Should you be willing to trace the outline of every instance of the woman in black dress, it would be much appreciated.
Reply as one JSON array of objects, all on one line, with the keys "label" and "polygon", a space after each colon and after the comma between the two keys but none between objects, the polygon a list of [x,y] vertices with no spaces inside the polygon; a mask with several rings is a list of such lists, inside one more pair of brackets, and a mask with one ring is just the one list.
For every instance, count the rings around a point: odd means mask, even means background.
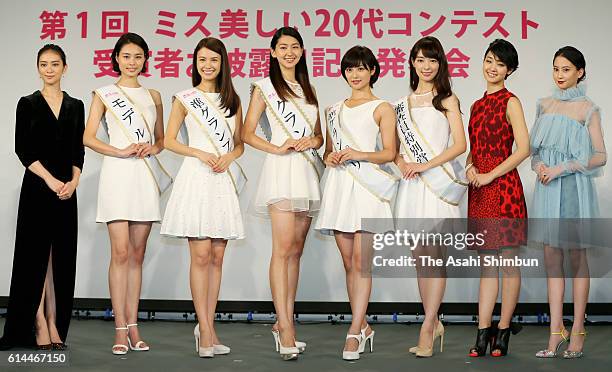
[{"label": "woman in black dress", "polygon": [[0,340],[0,349],[6,349],[16,346],[37,346],[42,349],[63,349],[69,326],[73,301],[77,245],[77,203],[75,190],[78,185],[84,158],[82,139],[84,128],[84,106],[82,101],[71,97],[61,90],[60,83],[63,74],[66,70],[66,58],[62,48],[50,43],[39,50],[37,58],[38,71],[44,88],[20,99],[18,103],[16,115],[15,151],[25,168],[19,202],[11,284],[7,315],[3,336]]}]

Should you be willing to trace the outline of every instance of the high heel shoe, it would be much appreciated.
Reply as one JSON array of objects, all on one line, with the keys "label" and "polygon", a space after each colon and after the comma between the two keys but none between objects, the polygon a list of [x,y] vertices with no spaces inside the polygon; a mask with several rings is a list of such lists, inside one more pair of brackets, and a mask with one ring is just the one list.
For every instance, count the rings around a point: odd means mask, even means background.
[{"label": "high heel shoe", "polygon": [[52,343],[48,343],[50,344],[44,344],[40,345],[38,344],[36,345],[36,349],[42,351],[48,351],[52,350]]},{"label": "high heel shoe", "polygon": [[[129,336],[129,327],[137,327],[137,326],[136,322],[132,324],[127,324],[128,332],[128,345],[131,351],[149,351],[150,347],[143,341],[142,340],[138,341],[135,345],[132,345],[131,340]],[[146,345],[144,346],[141,345]]]},{"label": "high heel shoe", "polygon": [[556,346],[554,351],[546,349],[538,351],[536,354],[536,357],[541,358],[555,358],[558,354],[560,348],[564,343],[569,342],[569,332],[567,337],[565,334],[566,330],[563,326],[559,332],[551,332],[551,335],[560,335],[562,339],[558,342]]},{"label": "high heel shoe", "polygon": [[361,335],[362,341],[359,345],[358,351],[361,355],[365,350],[366,344],[369,339],[370,353],[374,352],[373,351],[373,342],[375,333],[374,329],[369,335],[366,335],[366,333],[367,329],[371,327],[367,324],[366,327],[362,329],[361,329],[360,333]]},{"label": "high heel shoe", "polygon": [[[122,344],[116,344],[112,346],[112,353],[115,355],[126,355],[129,349],[128,345]],[[128,327],[124,327],[116,327],[115,330],[124,330],[128,331]]]},{"label": "high heel shoe", "polygon": [[343,350],[342,354],[342,358],[349,361],[356,360],[360,359],[360,355],[359,350],[360,349],[363,342],[362,334],[360,331],[360,333],[356,335],[352,334],[347,334],[346,337],[347,340],[351,338],[355,338],[358,342],[358,347],[357,351],[351,351]]},{"label": "high heel shoe", "polygon": [[440,336],[440,352],[443,352],[444,335],[445,331],[442,323],[443,322],[439,321],[433,333],[432,340],[432,347],[425,349],[417,346],[416,355],[418,357],[431,357],[433,354],[433,349],[435,341]]},{"label": "high heel shoe", "polygon": [[[563,354],[563,358],[566,359],[571,359],[580,358],[584,356],[584,354],[582,350],[579,351],[575,351],[565,350]],[[586,338],[587,333],[585,329],[584,331],[576,333],[573,333],[570,335],[575,336],[583,336]]]},{"label": "high heel shoe", "polygon": [[215,353],[214,352],[214,346],[204,347],[200,347],[200,339],[199,324],[196,324],[196,325],[194,329],[194,334],[196,350],[200,358],[210,358],[214,357]]},{"label": "high heel shoe", "polygon": [[280,331],[277,331],[278,335],[278,350],[283,360],[287,361],[292,360],[297,360],[299,353],[299,349],[295,346],[286,347],[282,345]]},{"label": "high heel shoe", "polygon": [[67,349],[67,345],[65,343],[61,342],[56,342],[58,343],[52,342],[51,345],[53,350],[58,350],[60,351],[65,350]]},{"label": "high heel shoe", "polygon": [[478,329],[476,341],[475,345],[470,349],[469,354],[470,357],[480,357],[485,355],[488,347],[493,344],[494,339],[495,335],[495,328],[491,326],[482,329]]},{"label": "high heel shoe", "polygon": [[[271,331],[273,335],[275,342],[275,346],[277,353],[279,350],[279,343],[280,345],[279,336],[279,331],[277,330],[272,329]],[[305,350],[307,343],[295,340],[294,339],[295,344],[298,349],[299,353],[303,353]]]},{"label": "high heel shoe", "polygon": [[[221,344],[214,344],[213,342],[213,349],[214,355],[226,355],[230,353],[231,352],[231,348],[225,345]],[[199,330],[199,324],[196,324],[194,330],[194,337],[198,337],[198,340],[200,335]],[[199,352],[198,348],[196,348],[196,352]]]},{"label": "high heel shoe", "polygon": [[510,333],[515,335],[521,331],[522,327],[520,324],[512,323],[508,328],[500,329],[499,328],[494,342],[491,347],[491,356],[498,357],[505,356],[507,353],[509,345]]}]

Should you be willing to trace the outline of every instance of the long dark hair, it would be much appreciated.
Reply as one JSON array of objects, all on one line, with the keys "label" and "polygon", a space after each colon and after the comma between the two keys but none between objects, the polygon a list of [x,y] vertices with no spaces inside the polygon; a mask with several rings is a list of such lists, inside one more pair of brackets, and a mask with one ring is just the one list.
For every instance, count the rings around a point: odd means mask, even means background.
[{"label": "long dark hair", "polygon": [[195,87],[201,83],[202,78],[197,68],[197,54],[200,49],[205,48],[217,53],[221,56],[221,64],[220,71],[216,78],[216,88],[220,94],[221,108],[225,110],[229,110],[228,117],[234,116],[240,106],[240,99],[234,88],[231,78],[229,61],[225,45],[222,41],[213,37],[206,37],[197,44],[193,53],[192,76],[192,85]]},{"label": "long dark hair", "polygon": [[439,64],[439,68],[434,80],[434,89],[436,93],[433,99],[433,107],[442,113],[446,113],[447,109],[443,107],[442,102],[444,99],[452,96],[451,80],[448,68],[448,62],[443,47],[437,38],[431,36],[427,36],[417,41],[410,51],[409,65],[410,71],[410,86],[413,92],[418,88],[419,78],[413,65],[419,51],[421,51],[422,55],[427,58],[431,58],[437,60]]},{"label": "long dark hair", "polygon": [[[282,76],[281,69],[278,61],[270,52],[269,76],[273,86],[280,99],[285,100],[292,96],[296,98],[299,98],[291,89]],[[308,70],[306,63],[305,56],[302,55],[295,68],[295,76],[304,93],[306,102],[317,106],[318,102],[316,96],[310,84]],[[297,30],[291,27],[282,27],[277,30],[273,36],[271,41],[270,48],[275,49],[279,39],[284,35],[294,37],[299,43],[301,48],[304,48],[303,39]]]}]

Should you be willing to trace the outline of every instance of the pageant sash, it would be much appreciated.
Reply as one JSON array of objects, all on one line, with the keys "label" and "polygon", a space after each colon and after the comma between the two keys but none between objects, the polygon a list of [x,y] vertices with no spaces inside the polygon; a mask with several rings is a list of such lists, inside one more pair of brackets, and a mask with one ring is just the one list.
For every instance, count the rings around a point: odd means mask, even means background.
[{"label": "pageant sash", "polygon": [[[392,173],[391,170],[371,162],[350,160],[346,162],[342,165],[356,181],[372,194],[380,200],[386,202],[390,202],[396,191],[399,178]],[[361,151],[359,146],[352,136],[347,127],[342,125],[342,112],[345,101],[341,101],[329,107],[326,111],[326,119],[334,151],[340,151],[348,147]]]},{"label": "pageant sash", "polygon": [[[107,109],[115,118],[129,142],[134,143],[153,143],[153,137],[142,111],[134,101],[117,85],[113,84],[95,90],[95,92],[105,105]],[[142,159],[145,163],[155,181],[157,187],[160,194],[167,190],[174,180],[164,168],[158,158],[153,154]],[[108,125],[103,115],[102,120],[107,129]]]},{"label": "pageant sash", "polygon": [[[457,206],[465,193],[467,189],[468,183],[465,176],[465,170],[456,158],[442,165],[418,174],[424,183],[438,198],[447,203],[452,205]],[[419,129],[418,125],[413,119],[410,112],[409,97],[405,97],[394,104],[397,118],[397,130],[400,141],[400,144],[412,162],[424,163],[432,159],[437,156],[428,142]]]},{"label": "pageant sash", "polygon": [[[301,108],[298,103],[290,96],[287,101],[281,100],[275,90],[270,79],[266,78],[252,84],[252,91],[255,87],[259,89],[266,104],[272,113],[273,118],[283,129],[288,138],[297,139],[312,135],[314,131],[314,124]],[[325,166],[316,149],[310,149],[300,152],[312,166],[320,180],[322,176]],[[261,117],[259,123],[269,142],[271,139],[271,129],[269,119],[265,112]]]},{"label": "pageant sash", "polygon": [[[201,129],[212,145],[217,156],[221,156],[230,152],[234,149],[234,143],[233,134],[225,116],[220,110],[216,103],[212,101],[200,90],[196,88],[192,88],[187,90],[180,92],[175,95],[183,105],[188,112],[195,120],[199,125]],[[236,194],[240,194],[247,182],[247,178],[241,166],[235,161],[232,161],[228,169],[228,174],[235,190]]]}]

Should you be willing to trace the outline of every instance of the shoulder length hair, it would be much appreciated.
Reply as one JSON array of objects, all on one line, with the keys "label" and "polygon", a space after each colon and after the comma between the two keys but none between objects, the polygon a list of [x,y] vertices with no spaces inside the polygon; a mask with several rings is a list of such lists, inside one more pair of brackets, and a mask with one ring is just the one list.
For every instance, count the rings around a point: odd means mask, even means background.
[{"label": "shoulder length hair", "polygon": [[448,62],[443,48],[440,42],[436,37],[428,36],[417,41],[410,51],[409,63],[410,73],[410,86],[413,92],[417,89],[419,81],[413,62],[417,57],[419,50],[425,58],[430,58],[438,61],[439,67],[438,71],[434,79],[434,89],[436,93],[433,99],[433,107],[442,113],[446,113],[447,109],[443,107],[442,102],[444,99],[452,96],[451,81],[450,75],[448,69]]},{"label": "shoulder length hair", "polygon": [[[270,52],[269,77],[273,86],[280,99],[285,101],[291,96],[299,98],[291,89],[282,76],[281,70],[278,60],[272,57]],[[319,105],[316,96],[310,84],[308,70],[304,53],[295,67],[295,73],[296,79],[300,85],[304,93],[306,102],[315,105]],[[274,50],[281,36],[285,35],[293,37],[299,42],[301,48],[304,48],[303,39],[297,30],[291,27],[282,27],[277,30],[273,36],[271,41],[270,48]]]},{"label": "shoulder length hair", "polygon": [[221,64],[220,71],[216,79],[216,87],[220,94],[221,108],[229,111],[228,118],[235,115],[240,105],[240,99],[234,88],[231,78],[229,61],[225,45],[222,41],[213,37],[206,37],[199,42],[195,48],[193,55],[192,74],[192,84],[194,88],[201,83],[202,79],[197,67],[197,54],[200,49],[205,48],[217,53],[221,56]]}]

